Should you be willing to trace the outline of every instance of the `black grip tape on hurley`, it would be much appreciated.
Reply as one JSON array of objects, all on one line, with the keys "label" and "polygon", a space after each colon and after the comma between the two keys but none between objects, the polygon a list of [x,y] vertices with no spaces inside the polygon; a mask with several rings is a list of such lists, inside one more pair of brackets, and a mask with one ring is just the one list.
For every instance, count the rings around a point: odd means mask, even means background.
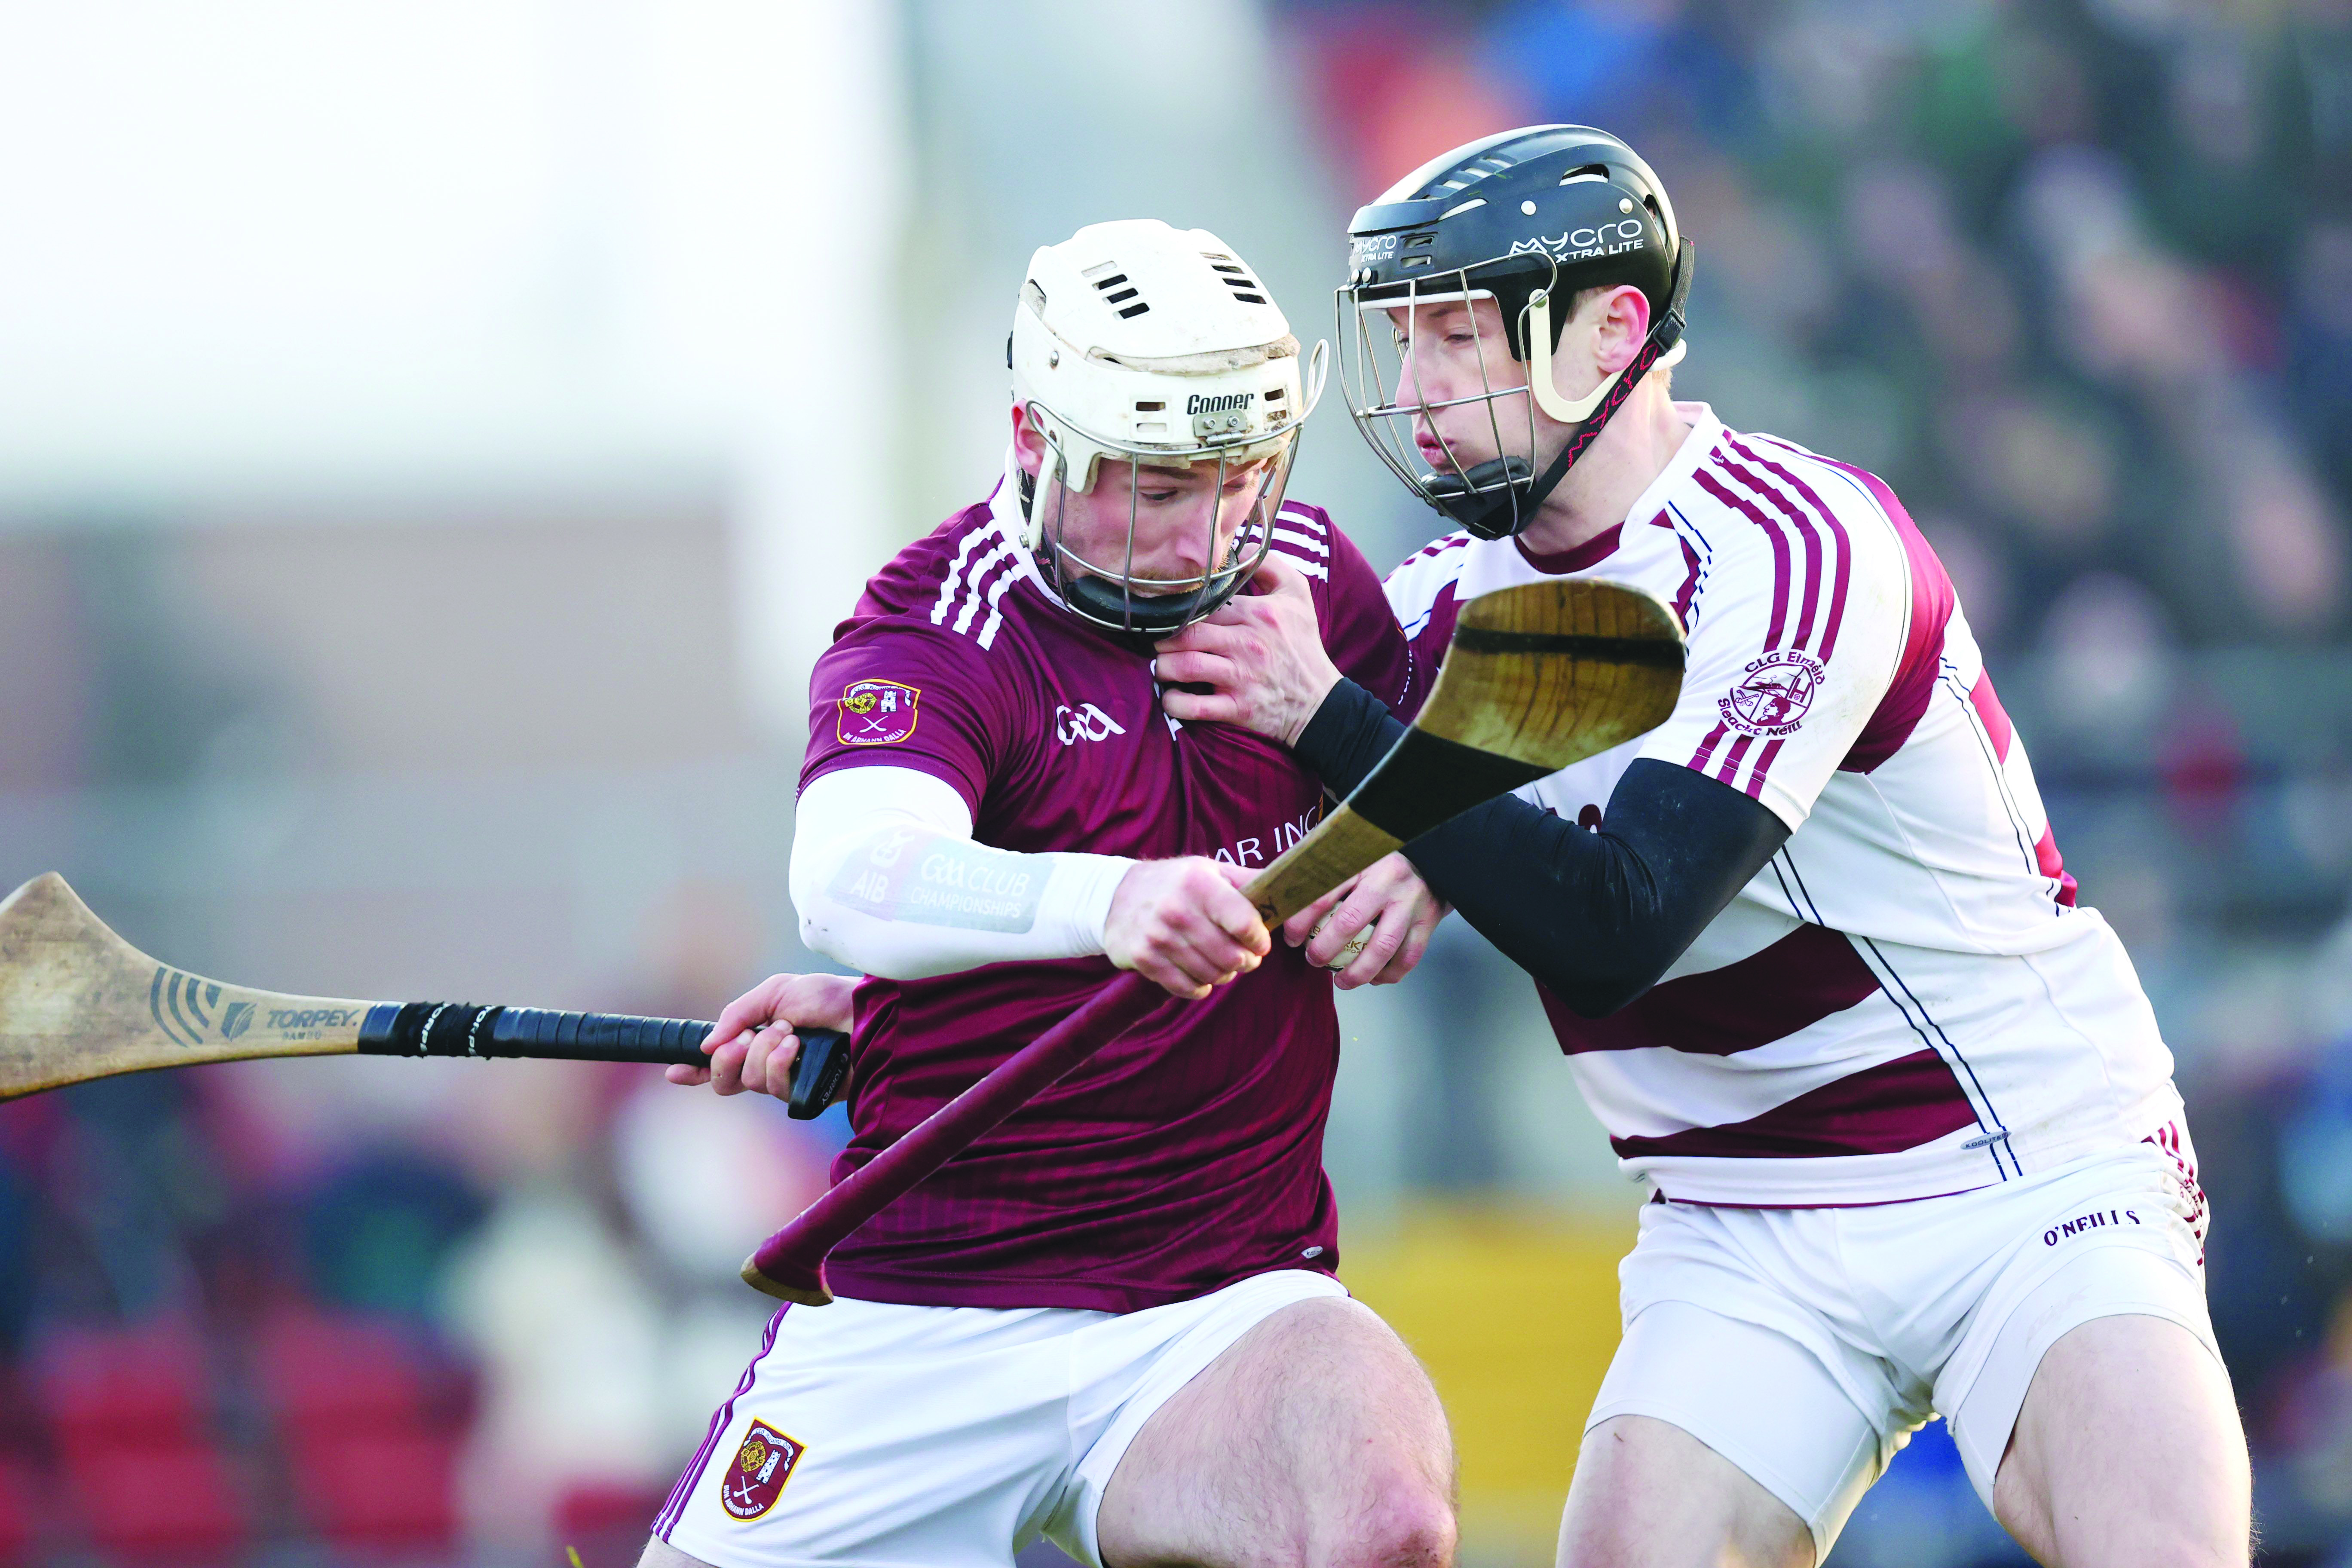
[{"label": "black grip tape on hurley", "polygon": [[[452,1003],[384,1004],[370,1007],[357,1047],[360,1053],[417,1058],[537,1058],[709,1067],[709,1059],[701,1048],[716,1025],[708,1022]],[[798,1030],[802,1045],[790,1074],[790,1114],[802,1120],[822,1113],[839,1093],[850,1063],[846,1037],[834,1030]]]},{"label": "black grip tape on hurley", "polygon": [[707,1066],[700,1047],[715,1026],[707,1022],[451,1003],[378,1004],[363,1022],[358,1049],[364,1054],[451,1058],[517,1058]]}]

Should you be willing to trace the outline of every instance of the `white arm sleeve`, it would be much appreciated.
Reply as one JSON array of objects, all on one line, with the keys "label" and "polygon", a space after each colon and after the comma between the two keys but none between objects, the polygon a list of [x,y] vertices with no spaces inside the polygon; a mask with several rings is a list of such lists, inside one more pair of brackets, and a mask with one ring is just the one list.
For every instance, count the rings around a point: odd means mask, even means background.
[{"label": "white arm sleeve", "polygon": [[1127,858],[1072,853],[1013,853],[975,843],[970,810],[953,787],[924,772],[884,765],[858,765],[822,775],[799,796],[790,870],[790,889],[806,946],[831,958],[887,979],[917,979],[1005,961],[1062,958],[1100,953],[1112,894],[1134,861]]}]

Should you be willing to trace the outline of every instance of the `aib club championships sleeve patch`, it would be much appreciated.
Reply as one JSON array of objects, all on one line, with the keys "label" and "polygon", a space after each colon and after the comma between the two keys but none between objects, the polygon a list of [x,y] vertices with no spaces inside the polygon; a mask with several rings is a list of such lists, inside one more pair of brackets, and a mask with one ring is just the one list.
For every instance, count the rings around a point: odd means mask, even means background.
[{"label": "aib club championships sleeve patch", "polygon": [[845,689],[838,705],[837,736],[843,743],[856,745],[879,745],[903,742],[914,733],[918,719],[917,705],[921,692],[916,688],[889,680],[867,679],[852,682]]},{"label": "aib club championships sleeve patch", "polygon": [[752,1420],[733,1462],[719,1473],[720,1502],[730,1518],[746,1522],[758,1520],[772,1508],[805,1449],[803,1445],[760,1420]]}]

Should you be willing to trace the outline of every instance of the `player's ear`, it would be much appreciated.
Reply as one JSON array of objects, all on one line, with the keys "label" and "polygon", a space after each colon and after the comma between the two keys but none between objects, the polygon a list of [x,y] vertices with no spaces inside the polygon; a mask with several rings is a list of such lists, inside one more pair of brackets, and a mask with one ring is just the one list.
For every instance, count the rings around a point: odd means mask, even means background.
[{"label": "player's ear", "polygon": [[1649,301],[1638,288],[1624,284],[1610,290],[1607,295],[1592,303],[1600,314],[1594,349],[1597,367],[1602,376],[1615,374],[1630,363],[1644,342],[1649,328]]},{"label": "player's ear", "polygon": [[1045,452],[1045,443],[1040,434],[1027,418],[1025,406],[1017,401],[1012,405],[1011,414],[1013,443],[1016,459],[1023,470],[1034,478],[1041,472]]}]

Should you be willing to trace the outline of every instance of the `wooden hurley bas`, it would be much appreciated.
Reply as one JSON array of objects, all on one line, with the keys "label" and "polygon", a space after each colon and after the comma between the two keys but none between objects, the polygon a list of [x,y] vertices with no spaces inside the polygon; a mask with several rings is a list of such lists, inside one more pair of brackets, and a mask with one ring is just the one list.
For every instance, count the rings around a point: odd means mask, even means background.
[{"label": "wooden hurley bas", "polygon": [[[29,881],[0,903],[0,1100],[121,1073],[245,1058],[350,1054],[458,1058],[519,1058],[708,1066],[702,1048],[712,1023],[454,1003],[396,1003],[291,995],[212,981],[163,963],[131,947],[94,915],[59,876],[50,872]],[[832,1082],[795,1095],[794,1114],[813,1115],[828,1102],[839,1074],[835,1066]],[[828,1031],[810,1030],[803,1045],[840,1038]]]},{"label": "wooden hurley bas", "polygon": [[[1681,689],[1684,631],[1669,607],[1642,590],[1600,580],[1565,580],[1515,586],[1481,595],[1464,605],[1436,686],[1412,728],[1345,803],[1244,889],[1271,928],[1407,842],[1483,802],[1644,733],[1669,716]],[[754,1288],[781,1300],[818,1306],[833,1300],[822,1267],[830,1249],[864,1222],[1168,999],[1142,976],[1127,973],[821,1197],[746,1260],[741,1274]]]}]

